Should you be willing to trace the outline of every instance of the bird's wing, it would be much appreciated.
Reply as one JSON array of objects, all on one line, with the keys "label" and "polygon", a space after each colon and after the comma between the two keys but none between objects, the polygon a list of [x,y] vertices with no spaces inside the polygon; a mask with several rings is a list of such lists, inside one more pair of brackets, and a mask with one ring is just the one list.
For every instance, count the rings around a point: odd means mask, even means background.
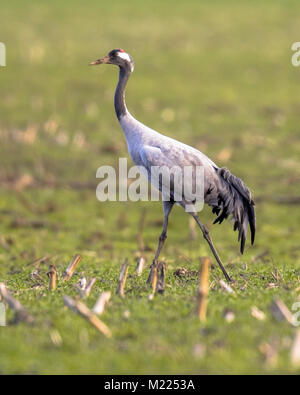
[{"label": "bird's wing", "polygon": [[170,138],[164,138],[158,143],[146,145],[142,146],[140,153],[144,166],[167,166],[169,167],[178,166],[183,168],[185,166],[203,166],[208,169],[217,168],[219,167],[205,155],[201,152],[189,146],[179,142]]},{"label": "bird's wing", "polygon": [[[213,213],[218,215],[215,223],[220,223],[231,215],[234,221],[234,230],[239,230],[239,241],[241,241],[241,253],[243,253],[246,239],[248,224],[250,224],[251,236],[251,244],[254,242],[256,223],[254,205],[250,191],[242,181],[233,175],[226,169],[217,167],[210,159],[200,152],[190,147],[170,139],[164,139],[161,144],[153,145],[144,145],[140,153],[142,161],[148,172],[148,178],[152,166],[165,166],[169,168],[176,166],[183,168],[186,166],[202,166],[204,169],[204,201],[213,208]],[[174,198],[175,201],[181,203],[194,203],[194,195],[180,189],[176,184],[171,183],[170,188],[171,196],[176,193],[181,193],[183,197],[183,201]],[[194,187],[198,180],[194,173],[192,178],[187,181]],[[168,185],[163,182],[159,189],[164,186],[168,189]]]},{"label": "bird's wing", "polygon": [[[211,182],[215,176],[215,170],[212,162],[202,153],[183,144],[178,144],[167,140],[160,144],[155,146],[151,145],[144,145],[140,151],[140,155],[143,166],[147,169],[149,181],[157,187],[158,183],[156,178],[156,185],[151,178],[153,175],[153,167],[166,168],[172,171],[169,174],[179,169],[181,170],[182,179],[181,180],[181,184],[175,183],[172,177],[168,183],[163,177],[159,179],[159,188],[162,192],[163,187],[170,189],[171,196],[183,196],[188,201],[193,201],[195,198],[191,192],[196,190],[196,183],[198,186],[198,190],[202,192],[206,195],[206,191],[211,188]],[[199,185],[200,180],[197,176],[196,167],[203,167],[204,171],[204,184]],[[187,167],[191,168],[191,173],[186,173],[184,172]],[[187,190],[186,185],[192,185],[191,189],[188,193]],[[183,186],[185,187],[183,192]]]},{"label": "bird's wing", "polygon": [[168,157],[170,156],[164,154],[164,153],[160,147],[147,145],[142,147],[140,154],[143,164],[147,169],[149,172],[151,169],[151,167],[156,166],[164,166],[173,167],[175,164],[174,160],[171,160],[174,158]]},{"label": "bird's wing", "polygon": [[174,161],[170,158],[168,156],[164,155],[162,150],[159,147],[147,145],[142,147],[140,151],[140,155],[142,162],[143,166],[147,169],[147,178],[155,187],[161,191],[168,189],[169,193],[168,196],[173,198],[174,184],[173,182],[167,182],[166,179],[158,175],[158,177],[155,176],[155,168],[159,167],[162,171],[164,166],[168,169],[174,168]]}]

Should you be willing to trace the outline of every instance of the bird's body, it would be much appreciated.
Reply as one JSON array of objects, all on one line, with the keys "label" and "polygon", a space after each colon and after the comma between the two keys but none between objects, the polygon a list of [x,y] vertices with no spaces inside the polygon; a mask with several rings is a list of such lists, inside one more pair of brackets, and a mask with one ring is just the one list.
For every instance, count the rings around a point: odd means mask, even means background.
[{"label": "bird's body", "polygon": [[[221,221],[232,214],[235,220],[241,223],[241,252],[243,252],[247,232],[248,220],[253,227],[252,201],[250,192],[241,180],[232,175],[227,169],[219,168],[213,161],[200,151],[190,146],[157,132],[139,122],[128,112],[120,118],[120,123],[126,138],[129,153],[134,163],[147,169],[149,182],[151,179],[151,166],[166,166],[170,169],[176,166],[184,167],[185,166],[203,166],[204,170],[204,202],[213,208],[215,213],[222,211],[224,218],[220,218]],[[191,203],[193,198],[185,195],[184,201],[175,202],[185,207],[185,203]],[[246,205],[245,209],[251,211],[249,217],[247,213],[242,220],[242,213],[244,204]],[[235,199],[232,203],[230,198]],[[254,228],[252,238],[254,239]],[[237,205],[240,199],[240,206]]]},{"label": "bird's body", "polygon": [[[255,217],[254,204],[249,190],[240,179],[231,174],[227,169],[219,168],[213,161],[200,151],[194,148],[162,134],[146,126],[134,118],[127,109],[125,102],[125,88],[129,77],[134,67],[132,58],[122,50],[112,50],[105,58],[100,59],[92,64],[110,63],[118,65],[120,69],[120,74],[115,96],[115,108],[117,116],[126,138],[129,153],[134,163],[138,166],[146,169],[148,180],[151,181],[151,170],[153,166],[172,168],[176,166],[182,168],[186,166],[197,167],[204,167],[204,183],[203,188],[204,202],[213,208],[213,213],[219,215],[215,221],[220,223],[231,215],[234,221],[234,230],[239,230],[239,241],[241,241],[241,250],[243,254],[248,226],[250,223],[251,237],[251,242],[254,243],[255,229]],[[194,203],[194,196],[189,196],[183,193],[181,200],[174,200],[175,190],[170,190],[171,199],[164,202],[164,228],[159,240],[159,244],[155,255],[154,264],[157,260],[166,237],[168,217],[174,204],[178,202],[183,208]],[[215,250],[207,230],[198,218],[196,210],[192,210],[191,215],[195,218],[227,279],[230,280]],[[197,183],[196,172],[193,172],[192,183]]]},{"label": "bird's body", "polygon": [[[185,166],[203,166],[205,174],[204,181],[204,196],[207,196],[207,204],[211,203],[213,194],[207,195],[207,191],[211,190],[218,179],[216,173],[217,165],[201,152],[194,148],[181,142],[164,135],[144,125],[138,121],[129,113],[120,118],[120,123],[126,137],[129,153],[135,165],[144,167],[147,170],[149,182],[151,179],[151,167],[156,166],[165,166],[170,169],[176,166],[184,167]],[[184,197],[189,200],[188,196]]]}]

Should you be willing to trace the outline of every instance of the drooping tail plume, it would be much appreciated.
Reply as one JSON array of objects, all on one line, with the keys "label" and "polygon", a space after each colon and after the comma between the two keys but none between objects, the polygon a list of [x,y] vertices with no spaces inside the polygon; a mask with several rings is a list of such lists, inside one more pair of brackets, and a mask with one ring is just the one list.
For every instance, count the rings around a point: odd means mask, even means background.
[{"label": "drooping tail plume", "polygon": [[239,234],[238,239],[240,243],[240,250],[243,255],[248,227],[248,224],[250,226],[251,236],[251,244],[253,244],[255,239],[256,221],[254,203],[251,197],[251,193],[241,179],[235,176],[226,168],[219,168],[216,169],[220,182],[220,187],[218,193],[218,204],[213,207],[213,213],[216,213],[218,216],[214,222],[215,223],[220,223],[231,215],[234,221],[234,231],[238,230]]}]

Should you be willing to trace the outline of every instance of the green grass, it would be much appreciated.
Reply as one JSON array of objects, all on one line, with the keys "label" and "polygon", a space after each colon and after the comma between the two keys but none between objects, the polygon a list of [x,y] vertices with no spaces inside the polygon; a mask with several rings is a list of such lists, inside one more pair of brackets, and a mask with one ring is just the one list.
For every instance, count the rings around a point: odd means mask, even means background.
[{"label": "green grass", "polygon": [[[297,301],[300,275],[299,246],[299,210],[297,205],[279,204],[280,198],[292,198],[299,195],[299,95],[300,69],[291,65],[291,44],[298,39],[300,8],[296,1],[193,1],[111,2],[68,2],[13,1],[1,6],[0,39],[7,46],[7,68],[0,68],[1,101],[0,110],[0,174],[1,188],[0,211],[0,278],[35,318],[35,325],[18,324],[0,328],[0,373],[13,373],[300,373],[300,369],[290,364],[290,347],[297,329],[284,322],[276,322],[269,311],[270,302],[278,295],[290,308]],[[173,273],[180,267],[197,271],[200,257],[210,254],[202,238],[192,241],[188,237],[188,216],[178,207],[170,216],[169,237],[163,253],[167,263],[167,285],[165,293],[149,300],[150,289],[145,285],[148,266],[140,279],[135,276],[135,257],[138,249],[137,231],[142,209],[146,208],[145,240],[147,265],[151,262],[161,228],[162,210],[160,203],[99,203],[95,196],[97,168],[104,164],[116,164],[119,157],[128,157],[125,140],[113,111],[113,96],[118,70],[111,67],[88,68],[87,64],[116,47],[122,47],[134,56],[136,67],[128,86],[127,98],[129,110],[142,122],[173,137],[198,147],[219,164],[227,166],[250,187],[257,202],[257,241],[241,258],[230,222],[210,229],[218,250],[234,280],[235,297],[220,290],[218,281],[222,276],[217,266],[212,269],[207,322],[201,325],[195,316],[197,277],[177,278]],[[86,303],[91,308],[100,292],[111,289],[113,297],[102,318],[112,331],[112,339],[106,339],[79,317],[64,308],[62,295],[77,295],[73,286],[81,272],[98,280]],[[75,253],[82,254],[82,261],[74,279],[66,284],[59,282],[57,292],[47,291],[48,262],[39,266],[40,274],[44,280],[37,289],[31,276],[33,260],[48,255],[61,274]],[[125,257],[129,258],[130,266],[124,301],[115,295],[120,266]],[[277,343],[278,357],[276,364],[266,365],[261,345]],[[250,315],[254,305],[266,313],[266,321],[260,322]],[[207,208],[202,214],[203,221],[210,227],[214,217]],[[223,317],[227,308],[235,312],[235,320],[229,324]],[[57,346],[52,339],[57,330],[62,340]],[[29,187],[20,188],[20,180],[26,175]],[[40,229],[30,226],[32,220],[42,221]],[[7,316],[9,323],[13,318],[13,312],[8,309]],[[196,353],[200,343],[204,351],[201,356]],[[280,275],[277,282],[272,275],[277,269]],[[275,282],[275,289],[267,286]]]}]

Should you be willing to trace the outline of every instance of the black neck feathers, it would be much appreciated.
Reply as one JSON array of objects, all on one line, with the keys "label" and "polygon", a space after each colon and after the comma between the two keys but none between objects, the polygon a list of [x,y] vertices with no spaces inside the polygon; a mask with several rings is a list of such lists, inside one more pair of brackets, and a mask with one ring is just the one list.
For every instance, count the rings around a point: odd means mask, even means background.
[{"label": "black neck feathers", "polygon": [[127,109],[125,101],[125,90],[127,82],[131,73],[129,65],[125,67],[121,66],[120,65],[119,80],[115,93],[114,104],[117,117],[119,119],[127,113]]}]

